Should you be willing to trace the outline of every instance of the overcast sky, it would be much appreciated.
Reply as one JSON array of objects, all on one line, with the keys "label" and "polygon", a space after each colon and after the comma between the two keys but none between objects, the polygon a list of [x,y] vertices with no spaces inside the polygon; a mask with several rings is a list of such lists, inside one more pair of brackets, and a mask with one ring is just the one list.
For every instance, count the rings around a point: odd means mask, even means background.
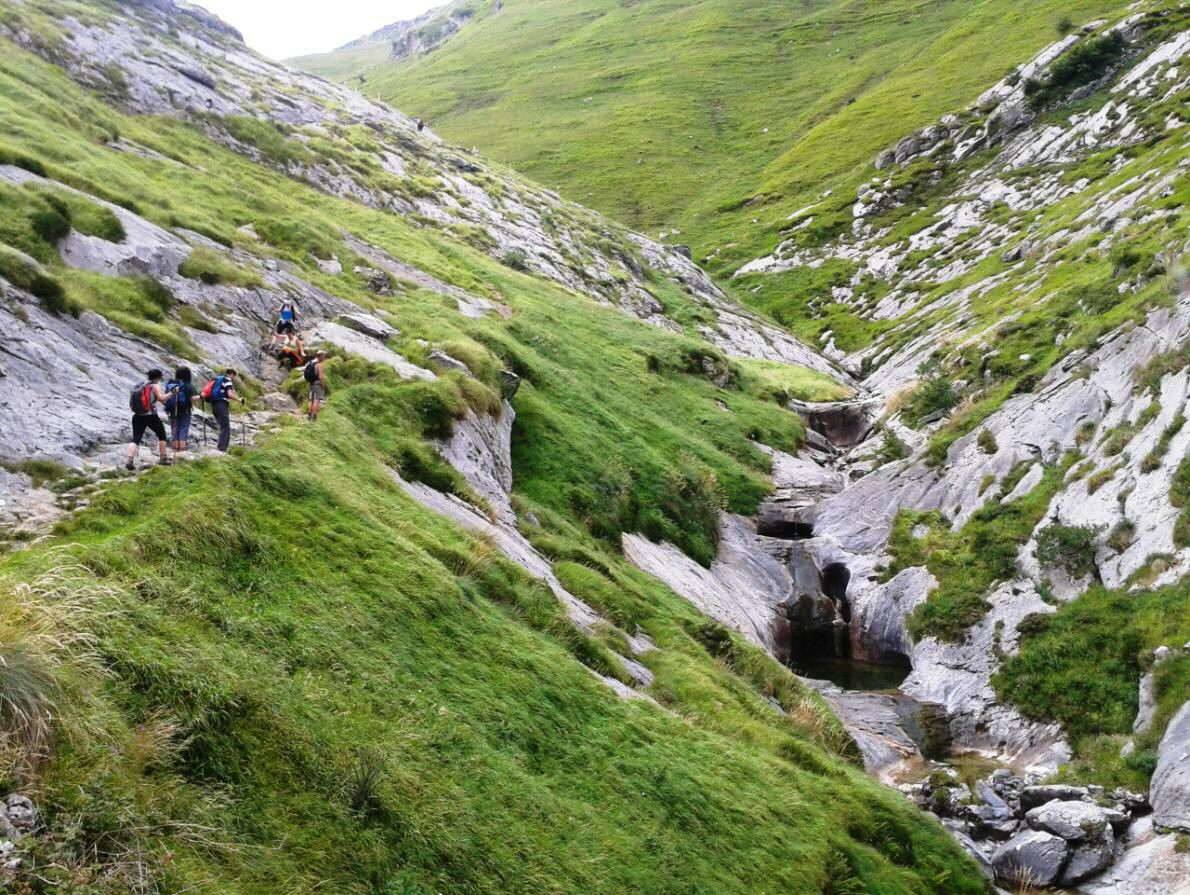
[{"label": "overcast sky", "polygon": [[351,40],[391,23],[413,17],[446,0],[315,0],[195,0],[199,4],[239,29],[253,48],[276,59],[332,50]]}]

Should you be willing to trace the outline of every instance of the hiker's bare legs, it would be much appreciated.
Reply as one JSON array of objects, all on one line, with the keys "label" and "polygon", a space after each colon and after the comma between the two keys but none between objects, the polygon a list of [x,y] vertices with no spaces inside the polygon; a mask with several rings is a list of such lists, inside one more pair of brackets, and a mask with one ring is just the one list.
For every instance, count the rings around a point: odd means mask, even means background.
[{"label": "hiker's bare legs", "polygon": [[126,466],[130,467],[135,464],[139,448],[136,443],[129,443],[126,452]]}]

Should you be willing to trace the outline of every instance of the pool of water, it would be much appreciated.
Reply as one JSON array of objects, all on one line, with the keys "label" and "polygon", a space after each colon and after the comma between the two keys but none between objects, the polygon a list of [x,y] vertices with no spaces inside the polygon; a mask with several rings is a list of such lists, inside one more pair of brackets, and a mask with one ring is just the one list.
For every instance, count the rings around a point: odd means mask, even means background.
[{"label": "pool of water", "polygon": [[791,666],[797,674],[814,679],[829,681],[847,690],[873,691],[896,690],[909,675],[911,668],[906,664],[880,664],[835,657],[811,657],[794,661]]}]

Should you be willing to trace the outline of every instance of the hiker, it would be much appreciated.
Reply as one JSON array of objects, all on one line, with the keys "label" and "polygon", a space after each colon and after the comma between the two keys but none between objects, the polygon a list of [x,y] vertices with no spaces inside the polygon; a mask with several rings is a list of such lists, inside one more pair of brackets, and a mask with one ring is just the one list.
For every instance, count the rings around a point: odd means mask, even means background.
[{"label": "hiker", "polygon": [[304,365],[305,360],[303,343],[298,335],[291,333],[285,336],[284,341],[278,353],[278,361],[284,369],[292,370]]},{"label": "hiker", "polygon": [[286,299],[281,304],[278,310],[278,317],[273,338],[273,346],[277,345],[286,335],[295,333],[297,323],[300,313],[296,305],[293,301]]},{"label": "hiker", "polygon": [[170,424],[172,446],[175,453],[187,451],[192,418],[193,402],[199,393],[192,383],[192,372],[187,366],[180,366],[175,371],[174,378],[165,385],[165,400],[164,404]]},{"label": "hiker", "polygon": [[236,370],[229,368],[209,381],[204,387],[202,393],[203,399],[210,402],[218,428],[217,450],[227,453],[230,442],[231,430],[229,401],[238,399],[242,405],[246,402],[236,393],[235,386]]},{"label": "hiker", "polygon": [[326,398],[326,385],[324,365],[327,353],[323,350],[319,350],[314,357],[305,365],[303,373],[305,379],[309,386],[308,421],[316,421],[322,404]]},{"label": "hiker", "polygon": [[415,118],[414,120],[416,124],[417,130],[420,134],[424,130],[425,122],[420,118]]},{"label": "hiker", "polygon": [[161,383],[163,372],[158,369],[152,369],[146,372],[147,379],[131,391],[130,408],[132,412],[132,440],[128,446],[125,468],[130,471],[135,469],[135,463],[146,429],[151,430],[157,438],[160,464],[169,465],[170,461],[167,455],[167,437],[163,423],[156,411],[156,404],[165,404],[166,396]]}]

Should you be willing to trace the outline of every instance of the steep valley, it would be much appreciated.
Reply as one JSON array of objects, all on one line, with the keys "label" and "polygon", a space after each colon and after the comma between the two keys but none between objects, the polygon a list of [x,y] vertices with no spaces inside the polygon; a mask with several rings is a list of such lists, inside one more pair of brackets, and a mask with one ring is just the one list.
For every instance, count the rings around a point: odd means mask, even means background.
[{"label": "steep valley", "polygon": [[[972,893],[1051,886],[1096,895],[1159,895],[1190,887],[1190,426],[1186,107],[1190,11],[1174,2],[1031,4],[992,57],[954,67],[1004,19],[1004,4],[859,4],[739,2],[733,31],[722,4],[654,4],[457,3],[305,65],[343,80],[340,85],[260,57],[228,23],[175,0],[0,0],[0,880],[12,892],[441,892]],[[548,107],[536,150],[491,140],[525,99],[443,77],[510,78],[573,92],[586,47],[622,37],[625,15],[663,51],[674,33],[733,62],[731,90],[760,109],[784,77],[795,125],[723,137],[702,162],[739,161],[714,189],[699,186],[684,154],[659,153],[643,190],[625,128],[577,130],[559,145]],[[198,442],[171,465],[122,469],[130,390],[151,366],[242,374],[229,455]],[[295,301],[306,345],[326,349],[330,400],[315,424],[300,414],[308,384],[269,350],[276,308]],[[665,235],[653,240],[438,135],[437,117],[454,140],[475,141],[566,194]],[[747,39],[776,22],[811,49],[771,63]],[[428,128],[353,88],[387,98],[441,91]],[[854,98],[814,61],[857,39]],[[621,112],[652,101],[635,76],[619,79]],[[489,54],[519,21],[519,51],[493,70]],[[684,125],[686,113],[659,102],[656,134]],[[690,99],[713,103],[714,91],[693,80]]]}]

